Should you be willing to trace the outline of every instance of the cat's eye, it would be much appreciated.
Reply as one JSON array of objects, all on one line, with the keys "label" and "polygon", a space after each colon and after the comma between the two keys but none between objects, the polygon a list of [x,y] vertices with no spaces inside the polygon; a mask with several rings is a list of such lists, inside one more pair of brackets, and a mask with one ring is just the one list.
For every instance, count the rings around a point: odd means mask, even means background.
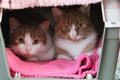
[{"label": "cat's eye", "polygon": [[36,38],[33,42],[33,44],[38,44],[39,42],[38,38],[37,40]]},{"label": "cat's eye", "polygon": [[24,39],[22,38],[18,38],[18,42],[20,43],[24,43]]},{"label": "cat's eye", "polygon": [[68,25],[64,25],[62,28],[63,31],[69,31],[69,26]]},{"label": "cat's eye", "polygon": [[83,25],[84,24],[79,24],[78,27],[79,30]]}]

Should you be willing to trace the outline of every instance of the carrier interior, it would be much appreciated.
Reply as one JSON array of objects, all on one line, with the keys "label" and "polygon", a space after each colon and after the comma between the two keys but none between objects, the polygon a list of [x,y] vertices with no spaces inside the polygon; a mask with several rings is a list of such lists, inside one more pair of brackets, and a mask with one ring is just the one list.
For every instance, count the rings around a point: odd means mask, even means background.
[{"label": "carrier interior", "polygon": [[[9,34],[10,30],[8,22],[9,17],[13,16],[17,16],[13,14],[15,13],[13,12],[16,12],[20,10],[26,10],[33,9],[34,10],[38,8],[42,8],[40,9],[43,10],[48,9],[48,11],[53,7],[36,7],[34,8],[29,8],[14,10],[10,10],[4,9],[3,12],[2,23],[1,24],[3,36],[6,48],[7,47],[9,47]],[[95,29],[98,34],[98,41],[99,41],[101,36],[102,36],[104,29],[104,25],[102,17],[101,4],[99,3],[95,3],[97,4],[91,4],[91,8],[90,11],[91,9],[90,13],[90,17],[95,27]],[[63,7],[58,6],[58,8],[60,8],[64,10],[66,10],[72,8],[77,8],[80,6],[78,5],[74,5],[70,6],[61,6]],[[53,18],[49,18],[49,20],[53,20]],[[51,24],[51,26],[54,26],[54,24]],[[47,16],[46,17],[47,19]]]}]

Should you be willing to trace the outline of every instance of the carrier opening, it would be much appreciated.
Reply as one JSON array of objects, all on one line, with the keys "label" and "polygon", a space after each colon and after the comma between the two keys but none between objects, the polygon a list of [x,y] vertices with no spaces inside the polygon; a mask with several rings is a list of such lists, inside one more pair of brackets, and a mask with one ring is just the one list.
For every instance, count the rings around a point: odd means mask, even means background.
[{"label": "carrier opening", "polygon": [[[6,52],[8,60],[9,68],[10,68],[11,76],[14,77],[16,73],[20,73],[21,77],[24,78],[72,78],[72,79],[76,78],[81,79],[86,78],[88,74],[90,74],[95,78],[97,77],[97,73],[99,69],[99,62],[101,57],[102,43],[102,37],[104,28],[104,24],[102,19],[102,15],[100,3],[96,3],[98,4],[91,4],[89,8],[85,6],[75,5],[76,6],[50,7],[43,7],[29,8],[14,10],[7,10],[5,9],[3,13],[2,25],[2,31],[5,43],[6,48]],[[82,54],[77,54],[80,53]]]}]

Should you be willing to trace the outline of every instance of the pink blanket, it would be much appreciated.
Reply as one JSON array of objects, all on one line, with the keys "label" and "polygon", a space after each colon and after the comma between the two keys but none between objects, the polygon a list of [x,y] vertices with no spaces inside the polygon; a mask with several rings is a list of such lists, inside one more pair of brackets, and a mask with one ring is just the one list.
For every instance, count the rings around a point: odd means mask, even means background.
[{"label": "pink blanket", "polygon": [[0,0],[1,4],[0,2],[0,7],[8,9],[21,9],[29,7],[34,7],[39,6],[41,7],[46,6],[44,7],[53,6],[59,6],[68,5],[66,6],[71,5],[76,5],[85,4],[96,3],[101,1],[103,0]]},{"label": "pink blanket", "polygon": [[31,62],[23,61],[13,54],[11,50],[8,48],[6,48],[6,50],[8,61],[9,66],[12,74],[14,75],[15,73],[19,73],[23,76],[21,77],[35,77],[39,78],[43,77],[41,78],[52,77],[58,77],[62,78],[60,77],[67,78],[85,78],[87,74],[93,74],[91,75],[96,76],[98,68],[99,62],[99,56],[100,58],[99,54],[101,53],[100,49],[101,51],[101,43],[102,43],[100,40],[100,44],[97,49],[94,50],[93,55],[89,56],[85,55],[86,54],[81,54],[77,60],[77,61],[68,60],[64,59],[52,60],[53,61],[39,62]]}]

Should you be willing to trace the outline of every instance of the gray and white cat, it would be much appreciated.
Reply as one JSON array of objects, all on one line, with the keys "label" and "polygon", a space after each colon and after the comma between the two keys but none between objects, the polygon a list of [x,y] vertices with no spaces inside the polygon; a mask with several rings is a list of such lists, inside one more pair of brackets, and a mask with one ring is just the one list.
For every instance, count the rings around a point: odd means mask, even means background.
[{"label": "gray and white cat", "polygon": [[89,18],[90,8],[89,6],[85,7],[87,6],[82,6],[77,10],[71,10],[66,12],[58,8],[52,8],[52,11],[55,22],[56,20],[55,32],[54,39],[56,50],[57,53],[56,58],[64,58],[69,59],[76,60],[81,53],[88,53],[86,54],[91,55],[92,52],[96,46],[97,34],[94,29],[94,26]]},{"label": "gray and white cat", "polygon": [[13,51],[16,55],[21,56],[27,60],[30,61],[50,60],[54,58],[55,51],[52,39],[49,32],[49,28],[50,22],[47,20],[41,23],[39,23],[32,21],[30,23],[30,21],[22,23],[17,20],[16,18],[12,17],[11,16],[9,20],[10,30],[11,30],[10,33],[10,46]]}]

